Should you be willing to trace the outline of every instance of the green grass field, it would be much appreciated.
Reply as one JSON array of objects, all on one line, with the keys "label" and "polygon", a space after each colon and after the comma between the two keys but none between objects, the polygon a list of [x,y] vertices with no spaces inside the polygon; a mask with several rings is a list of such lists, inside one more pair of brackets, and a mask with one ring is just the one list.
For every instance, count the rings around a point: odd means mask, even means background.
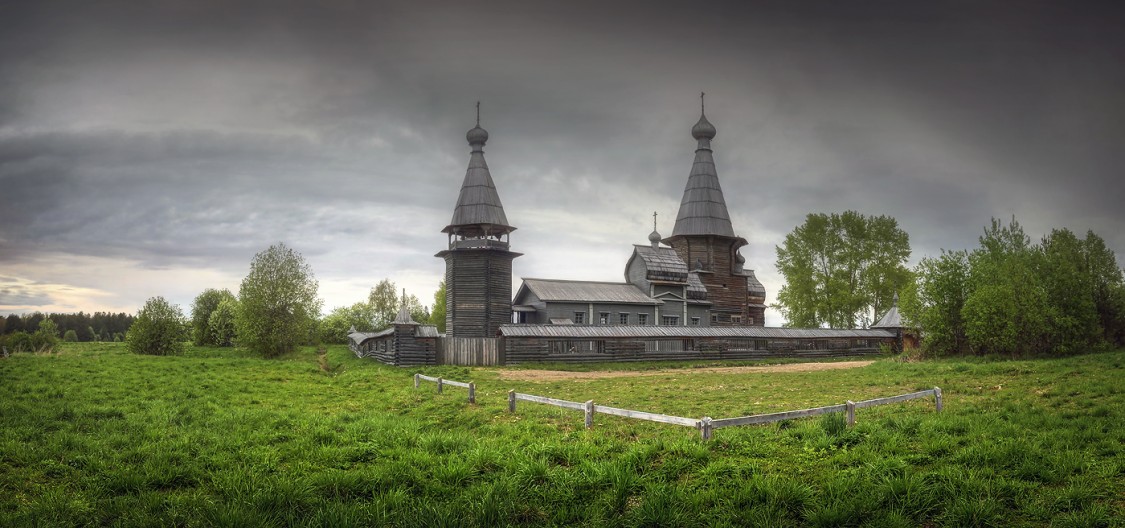
[{"label": "green grass field", "polygon": [[[322,369],[312,348],[278,360],[259,359],[236,350],[191,348],[184,357],[136,357],[113,344],[74,344],[55,355],[19,354],[0,361],[0,525],[27,526],[129,525],[242,526],[311,525],[477,526],[532,525],[718,526],[1123,526],[1125,503],[1125,350],[1059,359],[991,362],[969,359],[901,363],[885,359],[859,369],[798,373],[709,374],[686,368],[656,376],[541,382],[499,380],[496,370],[445,366],[420,369],[426,374],[478,383],[478,405],[469,406],[464,389],[450,388],[440,396],[432,383],[413,390],[413,372],[355,358],[343,347],[329,348],[329,370]],[[828,405],[937,387],[944,390],[945,412],[936,414],[932,399],[860,410],[856,427],[846,428],[840,415],[720,430],[705,444],[694,429],[597,415],[593,430],[584,430],[582,413],[521,402],[517,414],[507,413],[507,390],[684,416],[719,418]]]}]

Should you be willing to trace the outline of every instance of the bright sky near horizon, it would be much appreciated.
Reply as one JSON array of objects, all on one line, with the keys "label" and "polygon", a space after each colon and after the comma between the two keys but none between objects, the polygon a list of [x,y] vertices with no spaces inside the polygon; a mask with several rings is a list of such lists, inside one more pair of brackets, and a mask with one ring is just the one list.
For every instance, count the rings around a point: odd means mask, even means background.
[{"label": "bright sky near horizon", "polygon": [[[670,234],[696,146],[689,130],[699,117],[699,93],[706,90],[708,119],[716,126],[715,159],[735,230],[751,243],[742,251],[773,299],[783,284],[774,267],[776,245],[812,211],[894,215],[911,238],[914,261],[943,249],[972,248],[990,218],[1016,218],[1036,240],[1055,226],[1099,233],[1120,256],[1125,248],[1125,177],[1125,13],[1121,4],[1101,2],[489,2],[485,8],[468,2],[62,2],[49,0],[8,3],[0,15],[0,313],[37,311],[135,311],[151,296],[162,295],[186,309],[204,287],[237,289],[254,254],[281,240],[303,254],[319,280],[326,309],[359,301],[376,282],[387,277],[428,304],[444,269],[439,252],[470,154],[463,134],[474,125],[476,101],[481,101],[481,124],[491,134],[485,154],[512,225],[516,277],[620,280],[633,243],[645,243],[656,210],[661,233]],[[769,311],[767,325],[781,325],[779,313]]]}]

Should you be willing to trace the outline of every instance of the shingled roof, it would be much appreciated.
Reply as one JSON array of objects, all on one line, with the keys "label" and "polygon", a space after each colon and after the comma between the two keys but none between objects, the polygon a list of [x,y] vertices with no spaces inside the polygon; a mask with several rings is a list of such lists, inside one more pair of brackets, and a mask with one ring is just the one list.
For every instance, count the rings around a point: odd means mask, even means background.
[{"label": "shingled roof", "polygon": [[659,305],[663,303],[646,295],[633,285],[628,283],[618,283],[525,278],[521,288],[528,288],[540,301],[566,302],[590,302],[632,304]]},{"label": "shingled roof", "polygon": [[668,247],[654,247],[647,245],[634,245],[636,255],[643,260],[647,274],[648,280],[683,281],[687,281],[688,267],[674,250]]},{"label": "shingled roof", "polygon": [[468,167],[450,223],[442,232],[472,237],[488,235],[499,235],[508,233],[516,229],[509,225],[504,210],[484,156],[483,147],[488,138],[487,132],[479,126],[479,116],[478,124],[466,134],[472,150]]},{"label": "shingled roof", "polygon": [[904,326],[897,306],[898,298],[898,294],[895,292],[893,299],[891,308],[885,313],[881,319],[869,328],[894,329],[903,328]]},{"label": "shingled roof", "polygon": [[692,130],[692,134],[698,141],[694,162],[687,182],[671,238],[694,235],[713,235],[729,237],[735,237],[725,200],[718,178],[710,142],[715,135],[715,129],[707,120],[704,114]]}]

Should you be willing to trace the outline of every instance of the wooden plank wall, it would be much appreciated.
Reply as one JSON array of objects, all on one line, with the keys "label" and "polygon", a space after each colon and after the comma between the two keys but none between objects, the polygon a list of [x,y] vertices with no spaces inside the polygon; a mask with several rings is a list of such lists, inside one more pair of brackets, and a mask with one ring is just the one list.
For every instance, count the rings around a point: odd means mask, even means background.
[{"label": "wooden plank wall", "polygon": [[465,366],[493,366],[504,365],[501,338],[468,338],[444,337],[437,340],[437,354],[438,364]]}]

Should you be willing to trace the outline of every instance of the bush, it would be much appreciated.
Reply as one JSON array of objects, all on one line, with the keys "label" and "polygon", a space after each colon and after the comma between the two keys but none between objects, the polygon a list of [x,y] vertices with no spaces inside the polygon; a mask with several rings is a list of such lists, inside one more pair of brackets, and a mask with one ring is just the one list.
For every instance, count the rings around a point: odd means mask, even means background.
[{"label": "bush", "polygon": [[76,331],[72,329],[65,331],[63,340],[66,342],[78,342],[78,337]]},{"label": "bush", "polygon": [[196,346],[209,345],[216,345],[223,346],[218,342],[214,341],[210,325],[210,320],[213,313],[223,301],[234,300],[234,296],[228,289],[218,290],[208,288],[198,295],[193,301],[191,311],[192,340]]},{"label": "bush", "polygon": [[296,345],[310,341],[322,304],[317,296],[318,284],[310,267],[298,253],[282,244],[277,244],[256,255],[251,263],[250,273],[241,283],[236,321],[239,343],[267,357],[275,357],[293,349]]},{"label": "bush", "polygon": [[183,352],[186,335],[187,322],[179,306],[170,304],[162,297],[157,296],[149,299],[138,313],[125,338],[127,349],[133,353],[155,355],[177,355]]},{"label": "bush", "polygon": [[233,295],[228,298],[224,298],[211,313],[208,322],[209,342],[217,346],[221,346],[225,347],[233,345],[236,335],[236,328],[235,323],[238,304]]}]

